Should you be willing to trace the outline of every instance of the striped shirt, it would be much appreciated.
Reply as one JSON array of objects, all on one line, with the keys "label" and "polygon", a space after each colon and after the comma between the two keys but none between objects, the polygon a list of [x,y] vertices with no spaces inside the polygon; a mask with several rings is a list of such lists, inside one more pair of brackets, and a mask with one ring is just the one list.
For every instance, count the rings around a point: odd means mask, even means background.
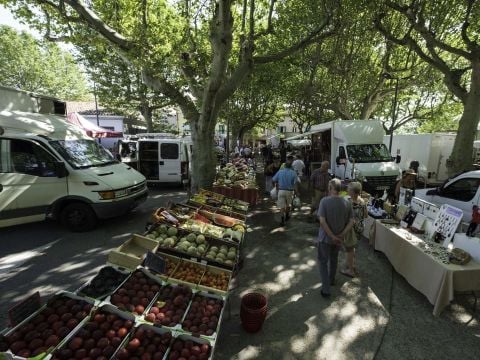
[{"label": "striped shirt", "polygon": [[328,172],[329,171],[322,171],[321,168],[317,168],[319,169],[314,170],[312,174],[311,175],[310,180],[314,188],[315,189],[321,191],[327,191],[328,189],[328,183],[330,180],[330,176]]}]

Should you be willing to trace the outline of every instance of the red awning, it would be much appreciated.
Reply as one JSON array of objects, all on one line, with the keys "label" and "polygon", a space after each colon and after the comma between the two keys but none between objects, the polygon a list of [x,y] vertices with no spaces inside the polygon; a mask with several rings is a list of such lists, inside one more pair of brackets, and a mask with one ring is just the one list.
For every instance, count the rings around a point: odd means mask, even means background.
[{"label": "red awning", "polygon": [[95,138],[107,138],[112,137],[119,138],[123,137],[123,133],[109,130],[105,129],[94,124],[89,121],[79,114],[77,113],[71,113],[67,115],[68,122],[69,122],[80,127],[85,131],[88,136]]}]

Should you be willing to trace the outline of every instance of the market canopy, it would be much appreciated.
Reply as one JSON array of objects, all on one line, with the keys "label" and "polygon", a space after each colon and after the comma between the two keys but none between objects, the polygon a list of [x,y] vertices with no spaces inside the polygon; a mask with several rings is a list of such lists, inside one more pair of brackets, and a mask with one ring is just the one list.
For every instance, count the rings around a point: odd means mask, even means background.
[{"label": "market canopy", "polygon": [[68,122],[78,126],[84,130],[88,136],[95,138],[116,138],[123,137],[123,133],[109,130],[98,126],[92,123],[79,114],[75,112],[67,115]]}]

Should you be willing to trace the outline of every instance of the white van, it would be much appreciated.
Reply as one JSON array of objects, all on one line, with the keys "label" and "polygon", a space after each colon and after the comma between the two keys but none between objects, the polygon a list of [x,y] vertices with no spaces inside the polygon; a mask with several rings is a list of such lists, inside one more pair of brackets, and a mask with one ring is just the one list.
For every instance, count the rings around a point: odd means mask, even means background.
[{"label": "white van", "polygon": [[472,207],[475,205],[480,206],[480,170],[475,170],[462,173],[446,180],[444,184],[437,188],[417,189],[415,191],[415,196],[426,201],[440,206],[443,204],[447,204],[463,210],[463,221],[469,222],[471,220],[472,212]]},{"label": "white van", "polygon": [[51,217],[59,220],[73,231],[88,231],[95,226],[97,219],[104,219],[123,214],[145,201],[148,194],[145,177],[132,168],[115,160],[112,155],[93,139],[87,136],[77,127],[66,122],[65,118],[53,115],[13,111],[0,111],[0,227],[39,221]]},{"label": "white van", "polygon": [[137,134],[138,138],[137,145],[137,168],[146,178],[148,183],[172,183],[185,184],[189,182],[191,171],[191,140],[188,138],[183,138],[170,134],[161,133],[157,134]]}]

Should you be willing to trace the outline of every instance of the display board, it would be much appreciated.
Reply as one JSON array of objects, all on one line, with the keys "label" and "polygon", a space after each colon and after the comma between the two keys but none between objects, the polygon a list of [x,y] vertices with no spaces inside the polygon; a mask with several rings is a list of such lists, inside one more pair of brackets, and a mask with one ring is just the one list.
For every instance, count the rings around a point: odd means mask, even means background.
[{"label": "display board", "polygon": [[437,217],[434,222],[434,232],[442,237],[444,246],[447,247],[450,242],[453,238],[455,234],[456,230],[462,219],[463,215],[463,211],[455,207],[445,204],[441,206],[441,207]]}]

